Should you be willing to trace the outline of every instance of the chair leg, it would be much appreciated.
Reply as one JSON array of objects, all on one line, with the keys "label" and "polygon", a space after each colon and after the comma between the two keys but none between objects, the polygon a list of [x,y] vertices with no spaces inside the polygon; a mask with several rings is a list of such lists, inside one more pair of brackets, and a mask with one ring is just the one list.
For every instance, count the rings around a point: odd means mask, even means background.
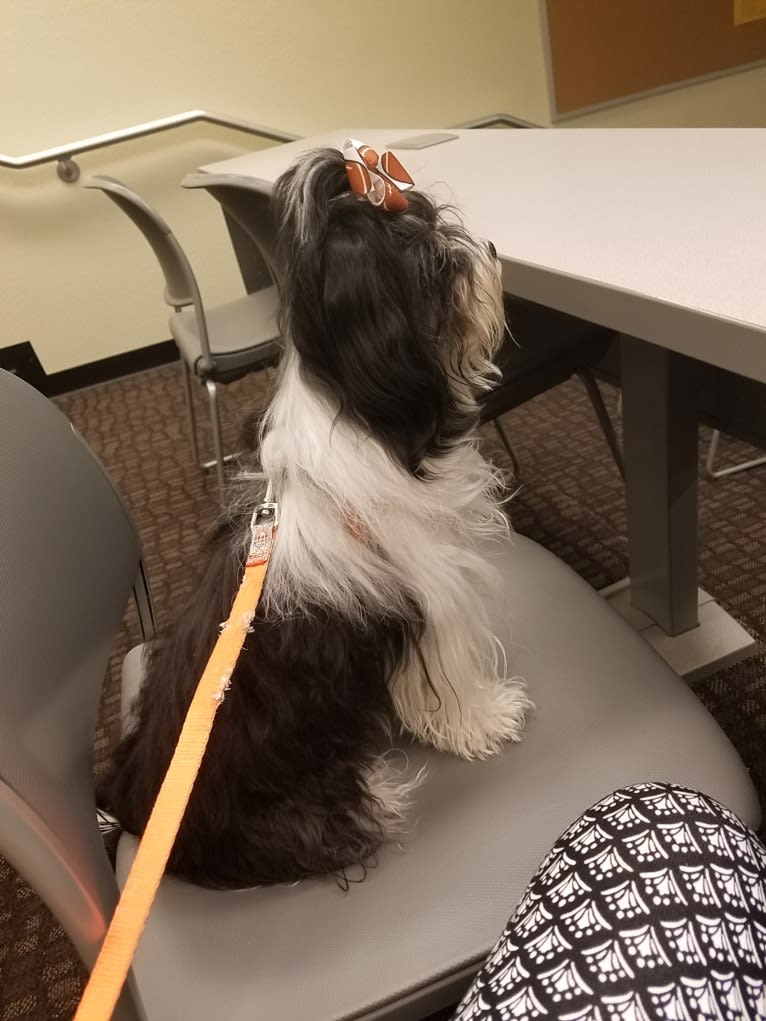
[{"label": "chair leg", "polygon": [[195,463],[200,464],[199,451],[196,428],[196,420],[195,416],[191,382],[191,373],[188,365],[183,357],[181,357],[181,368],[190,439]]},{"label": "chair leg", "polygon": [[504,428],[501,423],[499,418],[494,418],[493,424],[500,439],[511,461],[515,479],[520,479],[521,474],[520,469],[520,465]]},{"label": "chair leg", "polygon": [[222,501],[225,494],[224,469],[224,459],[221,428],[217,397],[217,388],[214,380],[207,380],[206,384],[209,400],[212,430],[216,473],[219,491]]},{"label": "chair leg", "polygon": [[[215,384],[206,381],[211,407],[211,415],[213,426],[214,458],[209,460],[200,459],[196,419],[192,391],[192,374],[186,362],[182,359],[181,363],[182,371],[182,377],[187,414],[190,440],[194,459],[198,467],[204,471],[216,468],[219,488],[223,486],[221,465],[232,462],[239,456],[239,452],[223,455],[218,445],[221,441],[220,422],[218,411],[217,397]],[[210,386],[214,389],[211,395]]]},{"label": "chair leg", "polygon": [[706,464],[705,468],[707,476],[711,479],[716,479],[748,470],[754,467],[766,464],[766,455],[722,469],[715,470],[714,466],[720,435],[720,430],[714,429],[712,433],[711,440],[706,459]]},{"label": "chair leg", "polygon": [[624,465],[622,452],[608,413],[604,404],[602,395],[595,379],[590,372],[584,370],[577,373],[587,392],[607,443],[619,472],[624,480]]}]

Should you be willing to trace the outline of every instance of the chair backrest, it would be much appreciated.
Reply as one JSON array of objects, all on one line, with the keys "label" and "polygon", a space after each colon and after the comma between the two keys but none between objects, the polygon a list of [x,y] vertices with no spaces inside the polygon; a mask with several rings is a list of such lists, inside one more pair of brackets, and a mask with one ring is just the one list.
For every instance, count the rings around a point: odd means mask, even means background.
[{"label": "chair backrest", "polygon": [[[136,531],[109,477],[62,413],[41,394],[13,375],[0,370],[0,472],[3,482],[0,498],[0,828],[0,852],[42,897],[64,928],[87,967],[92,967],[117,899],[117,885],[98,830],[94,792],[92,754],[100,695],[112,645],[140,565],[140,546]],[[126,992],[116,1017],[134,1020],[142,1015]]]},{"label": "chair backrest", "polygon": [[93,176],[83,183],[83,187],[102,191],[132,220],[152,247],[163,272],[166,287],[164,296],[166,303],[176,309],[200,303],[199,288],[188,258],[166,222],[153,207],[127,185],[113,178],[105,176]]},{"label": "chair backrest", "polygon": [[268,182],[245,175],[194,173],[186,176],[181,185],[186,188],[204,188],[217,200],[225,212],[240,225],[255,244],[267,267],[274,283],[278,284],[276,260],[276,243],[277,227],[274,221],[271,206],[272,185]]}]

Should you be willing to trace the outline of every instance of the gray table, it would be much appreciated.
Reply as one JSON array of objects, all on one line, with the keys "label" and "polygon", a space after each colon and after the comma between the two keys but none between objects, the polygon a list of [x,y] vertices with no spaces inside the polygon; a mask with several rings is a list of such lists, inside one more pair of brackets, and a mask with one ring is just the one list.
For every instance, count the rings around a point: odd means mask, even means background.
[{"label": "gray table", "polygon": [[[630,578],[604,593],[680,673],[696,678],[753,652],[754,642],[734,620],[697,588],[697,421],[688,384],[688,357],[766,382],[766,130],[577,130],[513,131],[487,130],[456,131],[457,138],[433,147],[397,152],[418,186],[459,207],[471,232],[492,240],[502,261],[506,291],[622,332],[623,411]],[[200,168],[208,172],[245,174],[273,182],[300,151],[315,146],[339,146],[346,136],[358,137],[380,150],[425,129],[341,129]]]}]

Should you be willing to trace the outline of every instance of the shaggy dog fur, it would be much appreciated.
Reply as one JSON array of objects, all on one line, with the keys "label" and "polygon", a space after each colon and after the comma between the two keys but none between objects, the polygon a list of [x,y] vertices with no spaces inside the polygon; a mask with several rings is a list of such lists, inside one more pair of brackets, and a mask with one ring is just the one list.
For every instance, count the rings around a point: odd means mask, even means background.
[{"label": "shaggy dog fur", "polygon": [[280,522],[260,607],[222,705],[169,864],[170,870],[196,883],[220,888],[289,881],[369,863],[380,843],[401,831],[413,789],[423,777],[407,775],[386,752],[400,730],[443,751],[469,758],[498,754],[505,740],[518,740],[529,703],[519,683],[505,679],[502,651],[490,629],[485,607],[494,581],[480,542],[507,531],[498,477],[476,449],[477,391],[488,385],[505,323],[498,266],[493,247],[473,240],[447,211],[413,190],[405,212],[389,213],[350,193],[342,155],[332,149],[309,152],[277,182],[274,203],[279,235],[282,334],[285,345],[277,391],[261,426],[259,471],[243,471],[231,507],[212,538],[205,575],[174,628],[152,647],[130,730],[118,749],[107,802],[126,830],[141,833],[169,762],[192,694],[237,590],[248,542],[250,517],[270,481],[280,508]]}]

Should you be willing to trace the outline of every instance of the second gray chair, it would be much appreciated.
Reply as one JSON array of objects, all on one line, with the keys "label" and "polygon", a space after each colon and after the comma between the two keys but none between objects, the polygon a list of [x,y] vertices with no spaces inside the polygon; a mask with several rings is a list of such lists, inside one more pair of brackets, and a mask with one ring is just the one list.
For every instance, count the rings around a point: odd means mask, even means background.
[{"label": "second gray chair", "polygon": [[[280,347],[276,316],[278,299],[276,287],[272,285],[224,304],[209,308],[203,306],[199,288],[187,256],[166,222],[144,199],[126,185],[112,178],[97,175],[85,182],[83,187],[101,190],[132,220],[150,244],[160,264],[165,280],[164,300],[174,309],[169,321],[170,332],[179,349],[192,447],[195,459],[204,468],[216,467],[219,490],[224,486],[224,463],[232,457],[224,455],[216,384],[231,382],[276,361]],[[193,375],[206,387],[210,407],[214,452],[213,461],[200,461],[191,381]]]},{"label": "second gray chair", "polygon": [[271,209],[271,195],[274,187],[268,182],[250,176],[231,174],[211,174],[198,172],[189,174],[181,181],[184,188],[202,188],[209,192],[219,203],[226,217],[236,223],[255,244],[275,283],[277,282],[276,258],[276,241],[277,229]]}]

